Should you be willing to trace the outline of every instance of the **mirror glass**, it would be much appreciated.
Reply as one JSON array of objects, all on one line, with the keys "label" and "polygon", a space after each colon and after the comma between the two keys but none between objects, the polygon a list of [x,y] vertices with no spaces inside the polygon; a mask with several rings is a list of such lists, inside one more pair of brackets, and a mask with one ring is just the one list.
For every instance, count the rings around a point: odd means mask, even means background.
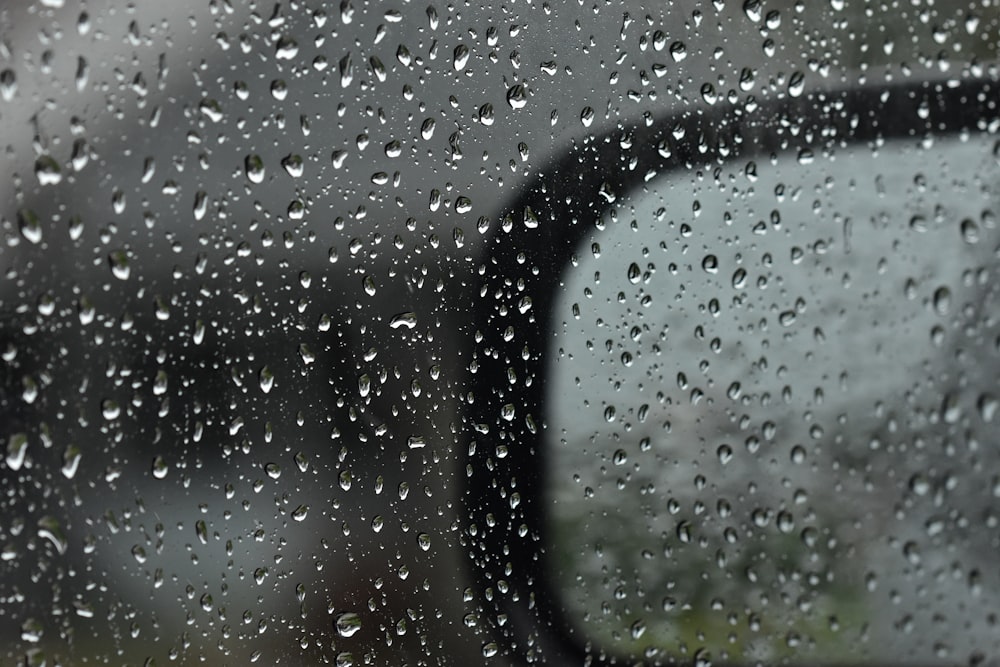
[{"label": "mirror glass", "polygon": [[997,655],[1000,572],[996,568],[1000,456],[996,447],[1000,326],[997,289],[1000,170],[993,138],[958,136],[764,156],[656,177],[612,201],[573,257],[555,301],[547,405],[550,562],[570,623],[603,648],[620,655],[706,657],[729,661],[799,659],[835,662],[957,662]]}]

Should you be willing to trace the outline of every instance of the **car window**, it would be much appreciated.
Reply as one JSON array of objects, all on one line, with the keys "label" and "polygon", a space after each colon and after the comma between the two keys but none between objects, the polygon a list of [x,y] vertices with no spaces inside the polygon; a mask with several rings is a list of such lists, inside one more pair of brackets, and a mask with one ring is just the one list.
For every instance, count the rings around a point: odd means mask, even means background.
[{"label": "car window", "polygon": [[[989,551],[995,548],[992,459],[994,324],[997,7],[993,4],[758,1],[426,3],[16,0],[0,6],[0,358],[0,657],[24,664],[581,664],[794,658],[953,661],[995,656]],[[671,439],[698,441],[681,453]]]}]

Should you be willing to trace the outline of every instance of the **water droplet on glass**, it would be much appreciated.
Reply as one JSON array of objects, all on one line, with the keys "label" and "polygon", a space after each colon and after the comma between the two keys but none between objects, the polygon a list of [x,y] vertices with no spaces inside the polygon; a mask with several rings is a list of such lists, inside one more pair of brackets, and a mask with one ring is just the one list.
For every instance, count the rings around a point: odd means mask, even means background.
[{"label": "water droplet on glass", "polygon": [[56,549],[59,554],[65,553],[68,547],[68,541],[58,520],[51,516],[45,516],[38,520],[38,528],[37,532],[38,536],[49,541]]},{"label": "water droplet on glass", "polygon": [[980,396],[977,401],[977,406],[981,419],[986,423],[990,423],[994,418],[1000,405],[1000,401],[993,395],[987,393]]},{"label": "water droplet on glass", "polygon": [[401,156],[402,150],[401,143],[397,140],[393,140],[385,145],[384,150],[386,156],[390,158],[395,158]]},{"label": "water droplet on glass", "polygon": [[358,614],[351,612],[347,612],[338,615],[335,621],[335,627],[337,632],[341,637],[348,638],[357,633],[361,628],[361,619]]},{"label": "water droplet on glass", "polygon": [[130,274],[130,267],[127,254],[124,250],[116,250],[109,253],[108,260],[114,277],[120,280],[127,280]]},{"label": "water droplet on glass", "polygon": [[526,92],[524,86],[520,84],[517,84],[508,89],[506,98],[510,107],[515,110],[523,108],[527,102]]},{"label": "water droplet on glass", "polygon": [[169,471],[169,467],[162,455],[157,455],[154,459],[152,465],[152,475],[157,479],[164,479],[167,475]]},{"label": "water droplet on glass", "polygon": [[779,322],[783,327],[788,327],[794,324],[797,318],[797,313],[793,310],[787,310],[779,314]]},{"label": "water droplet on glass", "polygon": [[686,45],[680,41],[675,41],[670,45],[669,51],[674,61],[679,62],[683,60],[687,57]]},{"label": "water droplet on glass", "polygon": [[717,457],[721,464],[726,465],[732,460],[734,452],[732,447],[727,444],[721,444],[717,450]]},{"label": "water droplet on glass", "polygon": [[63,454],[63,459],[62,474],[68,479],[72,479],[75,475],[82,457],[81,450],[75,445],[72,444],[67,446]]},{"label": "water droplet on glass", "polygon": [[417,324],[417,317],[415,313],[411,312],[404,312],[393,316],[388,325],[393,329],[397,329],[401,327],[405,327],[412,330]]},{"label": "water droplet on glass", "polygon": [[627,272],[628,281],[632,284],[637,284],[641,279],[641,270],[637,263],[634,262],[629,265]]},{"label": "water droplet on glass", "polygon": [[479,122],[486,126],[491,126],[494,122],[495,118],[493,105],[489,103],[485,103],[479,109],[478,114]]},{"label": "water droplet on glass", "polygon": [[223,116],[222,108],[218,101],[211,99],[204,99],[199,105],[199,109],[202,114],[214,123],[217,123],[222,120]]},{"label": "water droplet on glass", "polygon": [[790,78],[788,86],[788,92],[791,97],[800,97],[804,90],[805,77],[803,73],[799,71],[795,71]]},{"label": "water droplet on glass", "polygon": [[264,366],[259,372],[258,376],[261,389],[264,393],[269,393],[273,386],[274,382],[274,375],[268,366]]},{"label": "water droplet on glass", "polygon": [[207,544],[208,540],[207,523],[203,520],[198,520],[195,524],[195,531],[197,536],[199,540],[202,544]]},{"label": "water droplet on glass", "polygon": [[50,185],[55,185],[61,182],[62,178],[61,168],[54,158],[48,155],[43,155],[37,158],[35,165],[35,173],[39,184],[43,186]]},{"label": "water droplet on glass", "polygon": [[433,136],[435,128],[435,123],[434,119],[430,118],[426,118],[421,125],[420,131],[422,139],[427,140],[431,139]]},{"label": "water droplet on glass", "polygon": [[281,159],[281,164],[290,177],[297,178],[302,176],[304,170],[303,161],[300,155],[291,154]]},{"label": "water droplet on glass", "polygon": [[0,96],[5,101],[9,101],[13,99],[17,92],[17,85],[16,76],[13,70],[9,69],[0,70]]},{"label": "water droplet on glass", "polygon": [[292,37],[283,36],[277,40],[275,47],[275,58],[279,60],[293,60],[298,53],[299,48],[297,43]]},{"label": "water droplet on glass", "polygon": [[195,197],[192,209],[195,220],[199,221],[203,219],[207,211],[208,200],[206,191],[198,191],[195,195]]},{"label": "water droplet on glass", "polygon": [[22,209],[18,211],[18,217],[19,231],[24,239],[33,244],[37,244],[41,242],[43,234],[41,224],[39,218],[33,211],[26,209]]},{"label": "water droplet on glass", "polygon": [[595,112],[592,107],[587,106],[581,111],[580,118],[581,122],[584,127],[590,127],[595,117]]},{"label": "water droplet on glass", "polygon": [[950,309],[951,301],[951,293],[948,287],[942,286],[935,290],[933,294],[933,306],[938,315],[944,316],[947,315]]},{"label": "water droplet on glass", "polygon": [[112,399],[106,399],[101,403],[102,414],[105,419],[110,421],[111,420],[117,419],[120,414],[120,408],[117,402]]},{"label": "water droplet on glass", "polygon": [[455,71],[461,71],[466,67],[470,53],[469,49],[465,44],[460,44],[454,48],[452,63]]},{"label": "water droplet on glass", "polygon": [[304,364],[308,365],[312,364],[315,360],[315,356],[312,351],[307,344],[303,343],[299,345],[298,352],[300,357]]},{"label": "water droplet on glass", "polygon": [[978,224],[973,219],[965,219],[961,222],[960,229],[963,240],[967,243],[974,244],[978,243],[980,237]]},{"label": "water droplet on glass", "polygon": [[10,437],[7,443],[6,460],[8,467],[15,471],[19,470],[22,466],[25,459],[28,446],[28,439],[26,434],[22,433],[16,433]]}]

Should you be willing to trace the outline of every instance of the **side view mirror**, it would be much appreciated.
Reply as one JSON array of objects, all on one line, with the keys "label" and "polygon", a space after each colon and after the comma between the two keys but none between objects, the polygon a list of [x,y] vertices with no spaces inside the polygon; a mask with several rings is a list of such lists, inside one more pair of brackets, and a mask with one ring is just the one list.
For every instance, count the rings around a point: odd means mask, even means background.
[{"label": "side view mirror", "polygon": [[968,80],[825,92],[709,111],[687,111],[584,140],[556,161],[507,209],[482,261],[469,413],[466,505],[469,558],[480,585],[480,620],[493,638],[483,651],[531,664],[744,663],[790,659],[818,662],[979,662],[993,649],[1000,583],[991,562],[997,546],[995,419],[1000,346],[997,306],[1000,99],[995,82]]}]

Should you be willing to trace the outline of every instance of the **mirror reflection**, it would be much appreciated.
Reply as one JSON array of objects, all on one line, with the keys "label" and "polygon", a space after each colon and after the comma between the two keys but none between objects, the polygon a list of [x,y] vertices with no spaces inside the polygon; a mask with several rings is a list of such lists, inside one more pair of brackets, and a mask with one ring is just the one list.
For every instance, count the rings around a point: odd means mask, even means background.
[{"label": "mirror reflection", "polygon": [[1000,346],[996,283],[1000,170],[993,141],[964,137],[844,147],[827,153],[766,156],[653,179],[610,203],[568,268],[555,304],[546,418],[552,462],[547,480],[553,573],[572,624],[612,653],[653,657],[696,653],[720,660],[816,659],[828,662],[901,660],[942,663],[996,655],[1000,576],[993,564],[998,545],[996,419]]}]

